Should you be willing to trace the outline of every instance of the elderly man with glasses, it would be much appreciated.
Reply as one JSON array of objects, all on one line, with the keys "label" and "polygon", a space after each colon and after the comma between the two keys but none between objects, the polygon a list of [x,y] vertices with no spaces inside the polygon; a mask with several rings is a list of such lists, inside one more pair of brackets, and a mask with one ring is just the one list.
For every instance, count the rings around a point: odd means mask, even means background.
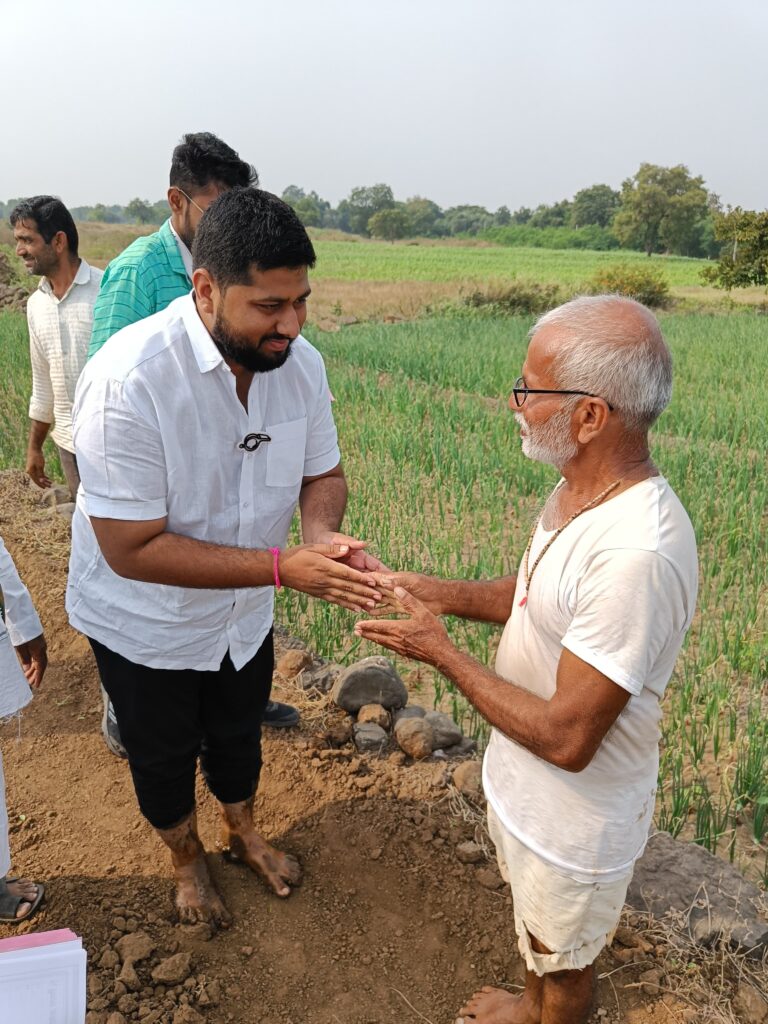
[{"label": "elderly man with glasses", "polygon": [[[391,594],[385,607],[405,614],[406,618],[358,622],[355,632],[400,654],[431,664],[451,680],[493,727],[482,770],[489,826],[502,873],[511,886],[519,945],[528,972],[522,995],[487,987],[475,994],[459,1012],[465,1024],[583,1024],[588,1019],[594,986],[594,961],[616,928],[635,861],[643,851],[654,809],[658,762],[660,702],[694,612],[697,590],[697,559],[693,529],[684,508],[650,457],[647,432],[671,399],[672,359],[654,315],[639,303],[616,296],[580,297],[543,316],[533,329],[525,363],[510,400],[526,457],[554,465],[562,475],[533,524],[517,575],[491,581],[440,580],[415,573],[384,574],[379,583]],[[453,646],[440,619],[445,614],[504,625],[493,672]]]},{"label": "elderly man with glasses", "polygon": [[[118,330],[165,309],[175,299],[190,293],[192,288],[192,245],[199,222],[205,210],[223,192],[235,187],[245,187],[258,184],[258,173],[230,147],[211,133],[187,133],[173,151],[167,199],[172,213],[156,233],[138,238],[113,260],[106,269],[93,311],[93,328],[88,354],[91,358]],[[120,757],[126,757],[113,707],[102,689],[103,710],[102,733],[110,751]],[[262,724],[275,728],[286,728],[299,724],[299,711],[290,705],[269,700]]]}]

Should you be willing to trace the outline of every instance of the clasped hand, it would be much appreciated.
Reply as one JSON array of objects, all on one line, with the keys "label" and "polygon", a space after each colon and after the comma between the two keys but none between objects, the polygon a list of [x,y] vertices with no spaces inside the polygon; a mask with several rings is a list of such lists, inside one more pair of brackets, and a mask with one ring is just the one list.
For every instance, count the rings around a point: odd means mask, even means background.
[{"label": "clasped hand", "polygon": [[[373,641],[400,655],[435,666],[451,642],[443,623],[427,605],[398,583],[401,578],[410,577],[414,590],[419,589],[420,581],[429,579],[415,574],[395,574],[389,577],[377,572],[376,580],[384,595],[374,614],[398,613],[406,617],[395,619],[373,619],[357,621],[353,630],[358,637]],[[424,597],[439,610],[437,599],[429,593],[429,585],[423,584]]]}]

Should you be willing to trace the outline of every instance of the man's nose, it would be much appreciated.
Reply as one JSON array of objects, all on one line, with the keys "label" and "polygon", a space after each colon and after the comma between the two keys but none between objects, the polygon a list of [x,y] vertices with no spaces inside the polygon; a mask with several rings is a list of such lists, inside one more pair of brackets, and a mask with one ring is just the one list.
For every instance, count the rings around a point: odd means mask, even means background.
[{"label": "man's nose", "polygon": [[280,334],[293,339],[299,335],[301,328],[297,311],[293,307],[282,312],[277,324],[277,329]]}]

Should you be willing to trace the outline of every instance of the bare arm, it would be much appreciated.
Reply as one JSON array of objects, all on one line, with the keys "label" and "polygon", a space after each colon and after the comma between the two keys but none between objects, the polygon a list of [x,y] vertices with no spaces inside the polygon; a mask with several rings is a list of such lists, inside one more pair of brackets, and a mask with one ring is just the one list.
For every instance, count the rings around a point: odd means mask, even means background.
[{"label": "bare arm", "polygon": [[324,475],[303,478],[299,499],[303,540],[307,543],[327,542],[323,538],[338,531],[342,521],[346,507],[348,491],[345,477],[341,463]]},{"label": "bare arm", "polygon": [[409,618],[397,620],[370,620],[356,623],[355,632],[400,654],[431,664],[454,683],[490,724],[547,762],[569,771],[582,771],[591,761],[608,731],[630,698],[630,694],[587,663],[563,648],[558,668],[555,695],[548,701],[501,678],[453,646],[441,622],[422,604],[399,587],[395,594]]},{"label": "bare arm", "polygon": [[45,460],[43,450],[43,445],[49,431],[50,423],[32,419],[30,423],[30,428],[25,470],[36,485],[42,488],[52,487],[52,482],[45,472]]},{"label": "bare arm", "polygon": [[466,619],[505,625],[511,613],[517,577],[510,576],[487,581],[473,581],[442,579],[421,574],[405,572],[377,574],[377,579],[385,588],[385,599],[377,609],[377,614],[391,614],[394,608],[387,598],[394,586],[402,587],[419,600],[435,615],[451,615]]},{"label": "bare arm", "polygon": [[[145,521],[131,521],[90,517],[98,543],[110,568],[120,576],[145,582],[208,589],[266,586],[273,584],[273,554],[265,550],[236,548],[213,544],[166,531],[167,518]],[[283,585],[358,611],[372,606],[379,598],[371,577],[339,562],[347,553],[346,548],[327,544],[287,548],[279,556],[279,574]]]}]

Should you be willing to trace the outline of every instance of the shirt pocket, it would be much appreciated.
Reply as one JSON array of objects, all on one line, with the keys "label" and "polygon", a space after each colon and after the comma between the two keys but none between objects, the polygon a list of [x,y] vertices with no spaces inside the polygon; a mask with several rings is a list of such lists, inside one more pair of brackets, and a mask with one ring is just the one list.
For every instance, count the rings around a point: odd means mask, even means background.
[{"label": "shirt pocket", "polygon": [[298,490],[302,481],[305,458],[307,426],[307,418],[300,419],[267,426],[266,429],[271,439],[267,446],[266,485],[270,487],[291,487]]}]

